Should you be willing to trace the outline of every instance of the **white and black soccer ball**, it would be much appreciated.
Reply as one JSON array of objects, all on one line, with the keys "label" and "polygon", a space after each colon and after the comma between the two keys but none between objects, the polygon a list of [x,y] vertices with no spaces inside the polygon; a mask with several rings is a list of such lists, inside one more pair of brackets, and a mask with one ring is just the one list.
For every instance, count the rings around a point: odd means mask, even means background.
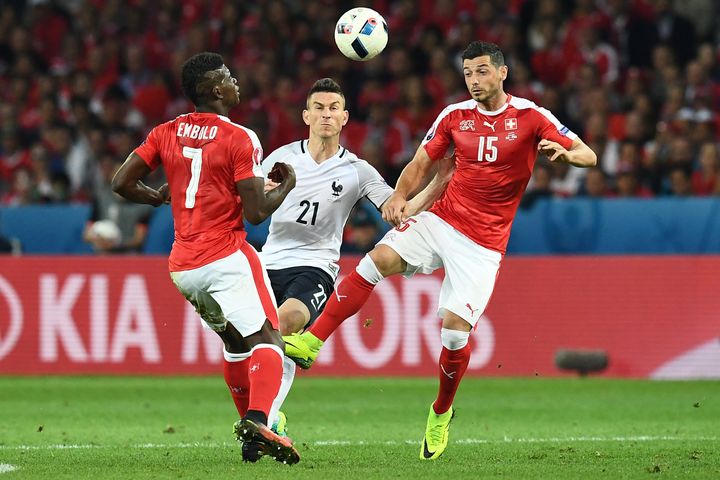
[{"label": "white and black soccer ball", "polygon": [[385,49],[388,41],[388,28],[385,19],[378,13],[370,8],[358,7],[350,10],[341,16],[336,25],[334,37],[337,46],[343,55],[353,60],[360,61],[366,61],[372,59]]}]

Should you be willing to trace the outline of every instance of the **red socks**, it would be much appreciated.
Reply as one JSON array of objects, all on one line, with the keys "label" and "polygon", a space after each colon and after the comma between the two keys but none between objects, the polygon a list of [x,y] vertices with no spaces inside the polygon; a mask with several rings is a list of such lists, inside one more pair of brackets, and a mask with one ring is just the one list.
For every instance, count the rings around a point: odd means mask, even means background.
[{"label": "red socks", "polygon": [[457,389],[464,374],[468,366],[472,347],[468,344],[462,348],[457,350],[450,350],[445,347],[442,348],[439,361],[439,376],[440,384],[437,398],[432,407],[437,415],[447,412],[452,405]]},{"label": "red socks", "polygon": [[367,281],[354,269],[337,287],[334,293],[327,302],[325,309],[308,331],[324,342],[338,327],[343,321],[358,312],[365,303],[372,292],[375,286]]},{"label": "red socks", "polygon": [[250,391],[250,382],[248,376],[248,366],[250,362],[249,358],[239,361],[232,361],[224,360],[224,377],[240,417],[244,416],[248,408],[248,403]]},{"label": "red socks", "polygon": [[254,410],[262,412],[267,416],[269,413],[273,402],[278,393],[281,383],[283,367],[283,357],[277,350],[267,347],[261,347],[254,350],[248,361],[248,375],[250,387],[248,410]]},{"label": "red socks", "polygon": [[224,361],[224,377],[240,417],[244,417],[248,410],[256,410],[262,412],[267,416],[274,400],[278,393],[282,377],[282,358],[278,351],[269,347],[261,347],[255,349],[250,357],[239,361]]}]

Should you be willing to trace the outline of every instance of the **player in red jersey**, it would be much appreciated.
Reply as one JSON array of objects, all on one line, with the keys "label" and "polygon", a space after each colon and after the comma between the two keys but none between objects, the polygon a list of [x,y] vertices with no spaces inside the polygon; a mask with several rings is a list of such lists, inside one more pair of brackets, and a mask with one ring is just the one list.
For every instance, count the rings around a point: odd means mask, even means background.
[{"label": "player in red jersey", "polygon": [[[309,368],[323,343],[343,321],[357,312],[380,280],[394,274],[429,273],[441,267],[446,269],[440,293],[438,312],[442,320],[441,338],[443,347],[439,359],[439,390],[435,402],[431,405],[420,455],[421,459],[434,459],[440,456],[447,446],[450,421],[454,414],[452,404],[457,388],[469,362],[470,350],[468,342],[470,332],[484,311],[490,298],[520,200],[530,178],[538,151],[548,156],[551,161],[564,162],[580,167],[595,166],[595,153],[549,112],[528,100],[514,97],[504,92],[503,83],[508,73],[503,54],[495,44],[473,41],[463,53],[463,75],[472,99],[448,106],[440,113],[412,160],[403,170],[393,194],[382,207],[383,217],[396,225],[339,285],[320,316],[307,332],[286,337],[286,354],[302,367]],[[452,143],[455,149],[456,169],[444,193],[427,212],[405,218],[407,199],[428,177],[432,163],[442,158]]]},{"label": "player in red jersey", "polygon": [[[293,168],[279,162],[268,176],[281,186],[264,194],[264,177],[261,169],[262,149],[255,132],[229,121],[228,110],[239,103],[239,89],[220,55],[212,53],[200,53],[187,60],[182,69],[182,89],[196,107],[195,111],[155,127],[142,145],[130,154],[113,179],[113,190],[130,201],[158,206],[167,201],[171,202],[175,231],[175,239],[169,259],[170,275],[177,288],[195,308],[207,326],[216,332],[224,343],[224,376],[241,419],[235,425],[236,436],[243,442],[243,460],[254,461],[266,453],[282,463],[296,463],[300,457],[287,437],[279,437],[266,426],[268,414],[281,382],[283,354],[283,343],[278,330],[277,308],[266,272],[254,249],[245,240],[243,214],[253,225],[262,222],[276,209],[296,184]],[[169,182],[156,191],[139,180],[160,165],[164,167]]]}]

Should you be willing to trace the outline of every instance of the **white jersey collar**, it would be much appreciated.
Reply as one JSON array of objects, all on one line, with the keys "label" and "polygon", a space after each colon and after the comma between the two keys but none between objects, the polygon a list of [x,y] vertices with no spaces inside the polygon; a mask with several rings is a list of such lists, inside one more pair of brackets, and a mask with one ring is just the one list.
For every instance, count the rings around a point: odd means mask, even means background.
[{"label": "white jersey collar", "polygon": [[494,116],[499,114],[505,111],[508,107],[510,103],[511,98],[512,98],[510,94],[507,94],[507,99],[505,103],[498,109],[494,111],[487,111],[481,108],[479,103],[477,104],[477,108],[478,112],[484,115],[489,116]]}]

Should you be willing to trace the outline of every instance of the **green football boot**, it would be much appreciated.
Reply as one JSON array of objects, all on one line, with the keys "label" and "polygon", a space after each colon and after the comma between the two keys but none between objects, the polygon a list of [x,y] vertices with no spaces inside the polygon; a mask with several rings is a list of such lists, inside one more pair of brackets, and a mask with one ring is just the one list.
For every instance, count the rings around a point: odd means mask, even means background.
[{"label": "green football boot", "polygon": [[318,353],[324,342],[308,331],[301,334],[293,333],[291,335],[282,337],[285,343],[285,355],[294,361],[301,369],[309,369],[317,357]]},{"label": "green football boot", "polygon": [[431,404],[428,417],[425,435],[422,444],[420,455],[420,459],[428,460],[435,459],[441,456],[447,446],[449,437],[449,427],[455,413],[452,407],[446,412],[440,415],[436,414]]},{"label": "green football boot", "polygon": [[278,411],[278,417],[276,421],[272,425],[271,430],[281,437],[287,437],[287,417],[282,411]]}]

